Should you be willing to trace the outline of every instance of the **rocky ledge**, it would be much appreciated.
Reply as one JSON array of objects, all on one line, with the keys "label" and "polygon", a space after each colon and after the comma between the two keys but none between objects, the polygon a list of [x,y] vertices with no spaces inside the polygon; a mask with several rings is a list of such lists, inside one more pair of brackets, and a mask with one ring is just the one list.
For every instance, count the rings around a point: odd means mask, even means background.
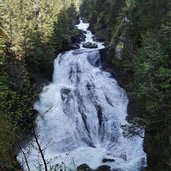
[{"label": "rocky ledge", "polygon": [[97,48],[99,46],[95,43],[87,42],[83,44],[83,47],[86,48]]}]

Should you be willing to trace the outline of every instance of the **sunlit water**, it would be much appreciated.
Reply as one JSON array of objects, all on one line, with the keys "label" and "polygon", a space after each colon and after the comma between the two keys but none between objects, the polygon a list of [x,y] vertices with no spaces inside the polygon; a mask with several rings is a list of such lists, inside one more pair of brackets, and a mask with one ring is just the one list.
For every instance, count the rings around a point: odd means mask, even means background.
[{"label": "sunlit water", "polygon": [[[66,167],[75,170],[76,167],[84,163],[88,164],[92,168],[94,169],[101,165],[108,165],[115,169],[119,169],[122,171],[140,171],[142,167],[146,165],[146,155],[143,150],[143,139],[136,135],[129,138],[124,137],[121,125],[129,124],[125,119],[127,115],[127,108],[128,100],[125,91],[118,85],[116,80],[109,73],[102,71],[101,67],[99,49],[104,48],[103,44],[99,42],[95,42],[98,46],[97,50],[86,49],[82,47],[83,41],[79,50],[72,50],[58,55],[54,63],[53,81],[47,86],[45,86],[39,98],[34,107],[40,114],[36,120],[39,132],[39,141],[41,142],[42,148],[45,148],[44,153],[45,158],[49,161],[48,166],[58,164],[64,162]],[[32,145],[28,145],[28,147],[24,149],[26,153],[29,149],[28,161],[32,171],[38,170],[42,162],[39,152]],[[86,42],[93,42],[91,31],[88,31],[89,24],[81,21],[77,27],[86,32]],[[18,157],[21,163],[25,166],[22,154],[22,152]],[[112,162],[103,163],[103,159],[110,159]],[[34,142],[31,143],[36,146]]]}]

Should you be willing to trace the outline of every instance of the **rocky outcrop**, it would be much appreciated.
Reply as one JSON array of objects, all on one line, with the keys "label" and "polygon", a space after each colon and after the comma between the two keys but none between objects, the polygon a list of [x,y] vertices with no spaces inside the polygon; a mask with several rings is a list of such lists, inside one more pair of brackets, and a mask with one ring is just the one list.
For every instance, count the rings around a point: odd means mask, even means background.
[{"label": "rocky outcrop", "polygon": [[75,43],[71,44],[73,43],[69,43],[67,44],[66,42],[65,47],[64,45],[61,51],[68,51],[74,49],[79,49],[80,47],[78,43]]},{"label": "rocky outcrop", "polygon": [[87,42],[88,43],[84,43],[83,46],[85,48],[97,48],[99,46],[95,43]]},{"label": "rocky outcrop", "polygon": [[71,46],[71,49],[79,49],[80,47],[78,43],[73,43],[75,44],[71,44],[70,48]]},{"label": "rocky outcrop", "polygon": [[81,17],[81,18],[83,21],[83,23],[87,23],[88,22],[86,18],[85,17]]},{"label": "rocky outcrop", "polygon": [[100,33],[95,33],[95,37],[94,35],[93,38],[94,41],[105,42],[106,39],[104,35]]},{"label": "rocky outcrop", "polygon": [[78,30],[75,26],[75,34],[71,36],[71,42],[74,43],[78,43],[78,44],[84,41],[85,41],[86,35],[85,37],[86,31]]},{"label": "rocky outcrop", "polygon": [[86,32],[87,31],[84,31],[80,30],[80,40],[79,38],[80,42],[81,42],[85,41],[86,35],[85,36]]}]

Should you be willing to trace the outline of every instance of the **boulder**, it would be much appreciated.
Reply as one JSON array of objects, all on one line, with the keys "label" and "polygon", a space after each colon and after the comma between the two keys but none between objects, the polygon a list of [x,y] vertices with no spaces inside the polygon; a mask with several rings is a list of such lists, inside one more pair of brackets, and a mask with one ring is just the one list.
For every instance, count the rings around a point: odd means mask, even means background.
[{"label": "boulder", "polygon": [[95,43],[87,42],[88,43],[84,43],[83,46],[85,48],[97,48],[99,46]]},{"label": "boulder", "polygon": [[97,171],[111,171],[111,167],[106,165],[101,165],[103,166],[99,166],[96,170]]},{"label": "boulder", "polygon": [[86,164],[81,164],[81,165],[77,167],[77,171],[94,171]]},{"label": "boulder", "polygon": [[84,17],[80,18],[82,19],[83,23],[88,23],[87,19]]},{"label": "boulder", "polygon": [[82,35],[83,34],[87,34],[87,31],[85,31],[81,30]]}]

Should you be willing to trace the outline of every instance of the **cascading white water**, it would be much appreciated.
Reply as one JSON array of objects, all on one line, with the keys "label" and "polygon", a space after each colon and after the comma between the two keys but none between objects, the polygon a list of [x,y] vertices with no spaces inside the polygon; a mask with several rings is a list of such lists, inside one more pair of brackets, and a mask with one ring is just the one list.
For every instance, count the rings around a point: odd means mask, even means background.
[{"label": "cascading white water", "polygon": [[[84,163],[88,164],[92,168],[96,168],[101,165],[108,165],[115,169],[119,169],[122,171],[140,171],[141,168],[146,165],[146,155],[143,150],[143,139],[137,135],[127,138],[123,136],[122,125],[128,124],[126,120],[128,99],[124,90],[117,84],[116,80],[112,78],[111,74],[101,70],[100,55],[98,49],[94,50],[87,49],[86,51],[81,45],[81,49],[77,50],[72,50],[58,55],[57,59],[55,61],[53,79],[52,83],[45,87],[34,107],[40,114],[37,119],[37,123],[39,131],[40,140],[43,148],[46,147],[44,153],[45,157],[51,164],[55,164],[64,162],[67,167],[74,169],[74,165],[78,166]],[[33,171],[36,171],[37,160],[41,161],[37,150],[31,147],[28,159],[31,167]],[[92,34],[89,30],[87,32],[88,24],[82,22],[77,27],[82,30],[87,31],[86,36],[86,41],[94,42],[92,39]],[[104,47],[102,43],[96,42],[99,49]],[[21,153],[19,157],[20,162],[22,158],[22,154]],[[103,159],[107,159],[107,162],[104,163]]]}]

